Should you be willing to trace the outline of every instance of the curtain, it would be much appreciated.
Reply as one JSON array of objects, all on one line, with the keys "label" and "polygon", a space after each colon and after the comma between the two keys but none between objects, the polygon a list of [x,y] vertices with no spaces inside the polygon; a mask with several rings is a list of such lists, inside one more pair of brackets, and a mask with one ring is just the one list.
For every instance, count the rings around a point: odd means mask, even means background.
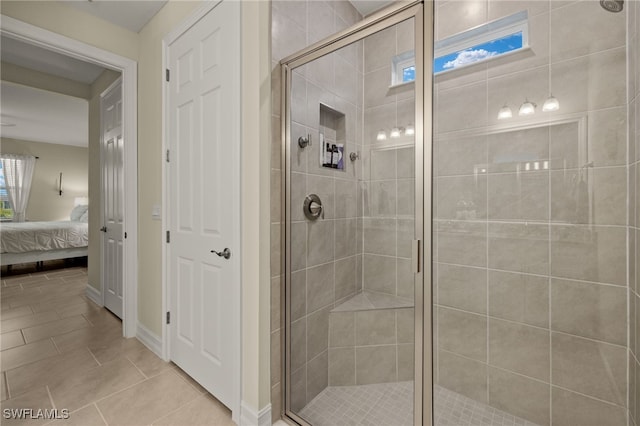
[{"label": "curtain", "polygon": [[8,197],[13,210],[13,222],[25,222],[25,214],[29,196],[35,164],[35,157],[26,155],[2,154],[0,158],[5,179],[5,183]]}]

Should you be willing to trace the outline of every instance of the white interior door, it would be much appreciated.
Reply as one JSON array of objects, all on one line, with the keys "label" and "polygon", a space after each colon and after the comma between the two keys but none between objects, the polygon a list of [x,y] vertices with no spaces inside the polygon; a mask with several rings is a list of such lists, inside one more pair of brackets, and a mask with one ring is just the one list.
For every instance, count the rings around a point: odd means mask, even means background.
[{"label": "white interior door", "polygon": [[[170,315],[169,330],[171,359],[224,404],[233,409],[238,398],[239,378],[234,376],[239,360],[240,253],[239,204],[240,81],[239,2],[223,1],[168,46],[169,81],[168,86],[168,140],[170,160],[167,164],[170,241],[168,245]],[[230,253],[229,259],[215,253],[225,250]]]},{"label": "white interior door", "polygon": [[123,224],[124,220],[123,197],[124,193],[123,170],[123,156],[124,152],[122,102],[122,82],[120,78],[101,95],[101,127],[102,131],[101,148],[103,211],[103,243],[102,276],[105,307],[122,319],[123,308],[123,251],[124,237]]}]

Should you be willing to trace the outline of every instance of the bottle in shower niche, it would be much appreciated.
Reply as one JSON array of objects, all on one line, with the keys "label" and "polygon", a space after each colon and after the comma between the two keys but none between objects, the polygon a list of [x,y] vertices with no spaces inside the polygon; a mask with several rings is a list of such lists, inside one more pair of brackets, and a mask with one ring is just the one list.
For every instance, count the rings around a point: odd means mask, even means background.
[{"label": "bottle in shower niche", "polygon": [[324,150],[324,155],[323,166],[327,167],[331,167],[332,161],[332,151],[330,143],[326,143]]},{"label": "bottle in shower niche", "polygon": [[344,144],[337,144],[338,154],[338,159],[337,168],[340,170],[344,170],[344,164],[343,160],[344,156]]},{"label": "bottle in shower niche", "polygon": [[331,167],[336,169],[338,168],[339,154],[338,149],[336,144],[332,144],[331,149],[332,154],[331,159]]}]

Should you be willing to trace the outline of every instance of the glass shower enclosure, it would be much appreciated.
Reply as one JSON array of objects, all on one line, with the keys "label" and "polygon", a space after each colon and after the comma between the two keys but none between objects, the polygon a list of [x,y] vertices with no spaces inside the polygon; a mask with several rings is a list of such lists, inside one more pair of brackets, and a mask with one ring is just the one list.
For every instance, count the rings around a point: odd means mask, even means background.
[{"label": "glass shower enclosure", "polygon": [[[469,0],[397,3],[369,16],[356,16],[352,2],[275,2],[276,54],[283,50],[284,40],[302,50],[282,60],[282,85],[283,243],[284,415],[303,425],[471,425],[634,426],[640,406],[639,319],[640,135],[638,96],[640,92],[639,37],[640,8],[637,1]],[[340,23],[350,12],[354,18],[343,30],[319,34],[311,19]],[[307,32],[290,24],[304,13]]]},{"label": "glass shower enclosure", "polygon": [[423,370],[423,281],[425,264],[418,244],[423,240],[423,83],[423,5],[414,3],[369,17],[355,27],[283,60],[283,146],[285,217],[285,329],[286,413],[300,423],[318,425],[358,424],[422,424]]}]

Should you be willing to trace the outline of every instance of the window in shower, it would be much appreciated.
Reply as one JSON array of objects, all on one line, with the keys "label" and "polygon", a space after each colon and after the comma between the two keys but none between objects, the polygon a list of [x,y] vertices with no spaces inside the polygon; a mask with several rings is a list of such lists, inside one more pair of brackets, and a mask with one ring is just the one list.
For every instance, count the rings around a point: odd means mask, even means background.
[{"label": "window in shower", "polygon": [[522,11],[475,28],[449,37],[436,43],[435,48],[434,73],[440,73],[460,68],[484,61],[496,58],[506,54],[517,52],[528,47],[528,24],[527,11]]}]

